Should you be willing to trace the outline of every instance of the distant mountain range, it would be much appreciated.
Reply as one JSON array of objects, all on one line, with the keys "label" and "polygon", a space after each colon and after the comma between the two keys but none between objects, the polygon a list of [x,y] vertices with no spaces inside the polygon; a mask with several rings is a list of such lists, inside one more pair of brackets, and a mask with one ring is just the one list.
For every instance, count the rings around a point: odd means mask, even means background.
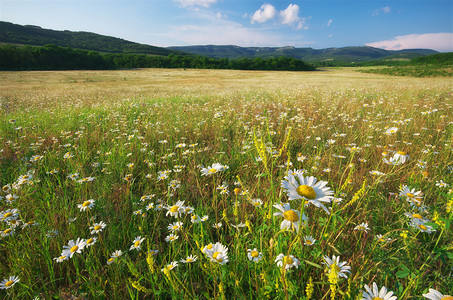
[{"label": "distant mountain range", "polygon": [[392,59],[411,59],[420,56],[435,54],[439,52],[428,49],[414,49],[395,51],[387,50],[365,46],[357,47],[328,48],[324,49],[301,48],[289,47],[242,47],[230,45],[225,46],[209,45],[204,46],[180,46],[170,47],[170,49],[177,50],[193,54],[217,58],[231,58],[231,59],[244,57],[253,58],[257,57],[266,58],[280,56],[285,56],[303,60],[309,62],[316,62],[333,60],[347,62],[360,62],[373,60]]},{"label": "distant mountain range", "polygon": [[47,44],[53,44],[58,46],[97,51],[107,53],[125,53],[167,56],[171,54],[177,54],[184,55],[189,54],[205,56],[215,58],[227,58],[231,59],[244,58],[268,58],[281,56],[297,58],[307,62],[327,62],[331,61],[348,63],[381,60],[408,60],[421,56],[435,54],[439,52],[428,49],[416,49],[393,51],[364,46],[360,47],[350,47],[319,49],[287,47],[241,47],[232,45],[222,46],[215,45],[197,46],[178,46],[165,48],[136,43],[122,39],[88,32],[58,31],[31,25],[21,25],[0,21],[0,44],[10,44],[43,46]]}]

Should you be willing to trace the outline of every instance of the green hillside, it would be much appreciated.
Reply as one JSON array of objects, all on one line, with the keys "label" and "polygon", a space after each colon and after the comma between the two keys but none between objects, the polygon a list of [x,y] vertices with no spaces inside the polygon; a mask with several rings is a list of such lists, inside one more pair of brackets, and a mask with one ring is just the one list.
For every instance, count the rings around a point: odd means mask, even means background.
[{"label": "green hillside", "polygon": [[230,45],[222,46],[210,45],[204,46],[188,46],[170,47],[170,49],[182,51],[193,54],[217,58],[228,58],[233,59],[246,57],[251,58],[259,57],[263,58],[283,56],[296,58],[309,62],[331,61],[348,63],[355,62],[360,62],[385,59],[412,59],[419,56],[438,53],[436,51],[427,49],[415,49],[396,51],[385,50],[366,46],[318,49],[308,48],[282,47],[242,47]]},{"label": "green hillside", "polygon": [[181,52],[169,49],[136,43],[122,39],[88,32],[57,31],[29,25],[24,26],[6,22],[0,21],[0,43],[18,44],[39,46],[43,46],[49,44],[53,44],[58,46],[112,53],[129,53],[140,54],[157,55],[182,54]]}]

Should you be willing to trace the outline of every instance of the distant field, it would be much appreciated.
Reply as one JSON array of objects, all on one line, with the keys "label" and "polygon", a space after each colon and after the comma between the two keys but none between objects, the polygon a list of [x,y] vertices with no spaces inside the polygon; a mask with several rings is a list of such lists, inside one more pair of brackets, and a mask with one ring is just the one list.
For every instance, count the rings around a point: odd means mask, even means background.
[{"label": "distant field", "polygon": [[421,299],[432,287],[445,295],[453,290],[453,238],[451,224],[453,220],[453,115],[453,78],[419,78],[361,73],[356,69],[333,68],[310,72],[287,72],[149,69],[112,71],[0,72],[0,298],[15,299],[192,299],[362,299],[364,287],[384,287],[400,299]]}]

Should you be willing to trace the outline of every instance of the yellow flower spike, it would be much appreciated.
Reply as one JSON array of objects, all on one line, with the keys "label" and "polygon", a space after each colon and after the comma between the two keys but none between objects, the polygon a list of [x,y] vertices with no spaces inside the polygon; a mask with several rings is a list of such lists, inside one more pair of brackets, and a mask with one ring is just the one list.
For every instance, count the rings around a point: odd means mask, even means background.
[{"label": "yellow flower spike", "polygon": [[311,298],[312,295],[314,290],[314,286],[312,276],[311,278],[310,276],[309,281],[307,285],[305,290],[306,294],[306,298],[307,300]]},{"label": "yellow flower spike", "polygon": [[149,250],[148,252],[147,257],[146,261],[147,259],[148,266],[151,273],[152,274],[154,274],[155,273],[154,262],[153,256]]},{"label": "yellow flower spike", "polygon": [[221,296],[221,298],[222,300],[226,300],[225,294],[224,291],[223,283],[221,281],[218,287],[219,287],[219,292]]},{"label": "yellow flower spike", "polygon": [[251,222],[248,220],[247,219],[245,223],[250,233],[252,233],[252,231]]}]

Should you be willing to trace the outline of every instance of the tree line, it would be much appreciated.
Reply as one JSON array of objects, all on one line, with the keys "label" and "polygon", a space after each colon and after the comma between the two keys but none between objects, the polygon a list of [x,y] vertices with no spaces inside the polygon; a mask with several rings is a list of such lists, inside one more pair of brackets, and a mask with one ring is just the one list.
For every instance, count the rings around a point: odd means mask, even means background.
[{"label": "tree line", "polygon": [[0,70],[95,70],[118,69],[147,68],[182,68],[215,69],[260,70],[291,71],[314,71],[315,67],[306,63],[301,60],[289,57],[261,58],[244,58],[231,60],[227,58],[218,59],[201,56],[171,54],[167,56],[158,56],[139,54],[103,53],[53,45],[46,45],[41,47],[33,46],[17,46],[8,44],[0,47]]}]

